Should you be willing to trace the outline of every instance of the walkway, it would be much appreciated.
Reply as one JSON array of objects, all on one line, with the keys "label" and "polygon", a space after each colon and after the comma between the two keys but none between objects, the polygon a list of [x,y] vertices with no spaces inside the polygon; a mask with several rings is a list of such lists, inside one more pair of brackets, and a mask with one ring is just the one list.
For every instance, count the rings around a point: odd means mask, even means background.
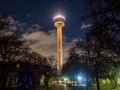
[{"label": "walkway", "polygon": [[66,90],[66,85],[64,84],[58,84],[58,86],[57,84],[53,90]]}]

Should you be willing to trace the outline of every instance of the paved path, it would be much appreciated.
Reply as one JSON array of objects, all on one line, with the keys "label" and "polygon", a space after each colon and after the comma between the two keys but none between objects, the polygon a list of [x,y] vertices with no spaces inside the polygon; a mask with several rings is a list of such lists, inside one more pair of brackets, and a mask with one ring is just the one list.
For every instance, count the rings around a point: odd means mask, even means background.
[{"label": "paved path", "polygon": [[58,84],[58,86],[57,84],[53,90],[66,90],[66,85],[64,84]]}]

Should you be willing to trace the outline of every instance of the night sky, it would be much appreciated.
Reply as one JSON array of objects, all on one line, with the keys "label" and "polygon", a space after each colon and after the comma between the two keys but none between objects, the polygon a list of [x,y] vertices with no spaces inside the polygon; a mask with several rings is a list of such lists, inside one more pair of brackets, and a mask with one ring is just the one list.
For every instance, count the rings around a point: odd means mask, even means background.
[{"label": "night sky", "polygon": [[86,29],[81,28],[83,24],[90,24],[85,22],[80,19],[85,13],[84,5],[82,0],[0,0],[0,12],[9,11],[12,15],[14,19],[20,22],[23,22],[28,24],[26,25],[31,25],[36,24],[40,25],[41,30],[44,32],[48,32],[50,30],[55,30],[56,28],[54,27],[53,20],[53,16],[55,16],[58,10],[59,9],[60,9],[62,13],[65,17],[66,18],[65,27],[63,29],[63,34],[66,38],[67,42],[71,43],[74,39],[84,37],[84,33],[86,32]]}]

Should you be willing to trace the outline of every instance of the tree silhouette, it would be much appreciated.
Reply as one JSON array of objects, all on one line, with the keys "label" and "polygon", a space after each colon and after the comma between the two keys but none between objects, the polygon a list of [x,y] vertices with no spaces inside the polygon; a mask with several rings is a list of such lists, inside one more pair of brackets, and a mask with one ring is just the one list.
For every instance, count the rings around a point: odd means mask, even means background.
[{"label": "tree silhouette", "polygon": [[[52,67],[49,64],[49,63],[46,57],[43,56],[36,52],[35,52],[30,48],[29,47],[25,42],[25,40],[21,37],[23,36],[19,35],[12,31],[11,30],[10,28],[13,23],[14,23],[14,19],[9,15],[5,14],[0,14],[0,66],[1,64],[0,68],[1,72],[0,73],[0,77],[3,77],[0,80],[0,88],[5,88],[6,86],[8,75],[11,69],[6,69],[10,67],[10,68],[14,68],[12,72],[17,73],[17,71],[15,65],[16,63],[20,64],[20,69],[19,71],[24,73],[25,72],[31,72],[32,78],[35,86],[36,85],[40,85],[40,83],[39,81],[43,74],[44,74],[45,76],[48,71],[50,72],[51,71],[47,69],[49,68],[47,67]],[[32,70],[34,71],[31,71]],[[35,73],[32,73],[33,72]]]},{"label": "tree silhouette", "polygon": [[[119,16],[120,14],[119,10],[120,12],[120,5],[119,0],[86,0],[85,5],[87,10],[87,14],[84,18],[86,21],[89,18],[91,21],[92,25],[87,34],[86,35],[87,38],[89,39],[89,38],[93,39],[96,43],[95,46],[97,45],[96,49],[97,55],[97,61],[99,61],[102,53],[103,53],[104,51],[105,55],[102,55],[106,57],[106,52],[108,57],[108,54],[114,57],[115,56],[119,55],[120,49],[120,20]],[[97,90],[100,90],[99,82],[96,83],[98,83]],[[118,59],[114,59],[114,61],[118,61]],[[96,65],[100,65],[98,64],[100,63],[96,64]],[[97,69],[95,70],[100,70],[98,69]]]},{"label": "tree silhouette", "polygon": [[86,0],[85,6],[86,5],[88,6],[86,7],[88,11],[87,13],[87,17],[89,17],[92,21],[92,27],[91,27],[89,32],[100,42],[104,45],[103,46],[105,45],[107,49],[111,50],[117,53],[118,54],[119,54],[120,46],[120,20],[119,16],[120,14],[119,10],[120,12],[120,7],[119,0]]},{"label": "tree silhouette", "polygon": [[[100,85],[99,81],[100,77],[101,79],[103,78],[105,78],[103,79],[108,78],[112,81],[114,81],[115,76],[113,77],[112,75],[115,75],[116,72],[114,69],[116,69],[118,65],[114,66],[115,63],[116,65],[119,61],[119,56],[113,52],[114,53],[110,53],[108,49],[104,48],[103,47],[95,38],[93,38],[88,35],[87,35],[85,40],[79,41],[75,44],[75,46],[70,49],[68,61],[66,63],[63,67],[63,73],[68,74],[68,76],[72,77],[73,78],[76,73],[80,72],[81,70],[81,72],[86,74],[86,78],[91,77],[91,78],[95,76],[96,81],[97,85],[97,86],[100,90]],[[113,73],[109,74],[112,71],[114,71],[114,74]],[[113,57],[117,57],[116,59]],[[87,37],[89,36],[89,38]],[[112,68],[113,67],[115,68]]]}]

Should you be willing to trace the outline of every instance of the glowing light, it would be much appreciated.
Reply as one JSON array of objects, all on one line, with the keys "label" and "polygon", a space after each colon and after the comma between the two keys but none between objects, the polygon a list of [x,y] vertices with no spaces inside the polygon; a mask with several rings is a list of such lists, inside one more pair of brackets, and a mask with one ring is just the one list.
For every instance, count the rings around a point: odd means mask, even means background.
[{"label": "glowing light", "polygon": [[57,15],[53,17],[53,20],[60,19],[66,20],[65,19],[65,17],[61,15]]},{"label": "glowing light", "polygon": [[65,22],[65,17],[60,14],[56,15],[54,18],[53,16],[54,26],[57,27],[57,59],[59,63],[57,65],[57,69],[60,74],[62,67],[63,63],[63,59],[62,56],[63,58],[62,53],[62,28],[65,24],[64,20]]},{"label": "glowing light", "polygon": [[66,81],[69,79],[67,77],[63,79]]},{"label": "glowing light", "polygon": [[62,83],[62,80],[57,81],[60,83]]},{"label": "glowing light", "polygon": [[16,68],[20,68],[20,64],[17,63],[16,66]]},{"label": "glowing light", "polygon": [[59,51],[61,51],[60,47],[58,50]]},{"label": "glowing light", "polygon": [[81,80],[81,78],[82,77],[78,76],[78,80]]}]

